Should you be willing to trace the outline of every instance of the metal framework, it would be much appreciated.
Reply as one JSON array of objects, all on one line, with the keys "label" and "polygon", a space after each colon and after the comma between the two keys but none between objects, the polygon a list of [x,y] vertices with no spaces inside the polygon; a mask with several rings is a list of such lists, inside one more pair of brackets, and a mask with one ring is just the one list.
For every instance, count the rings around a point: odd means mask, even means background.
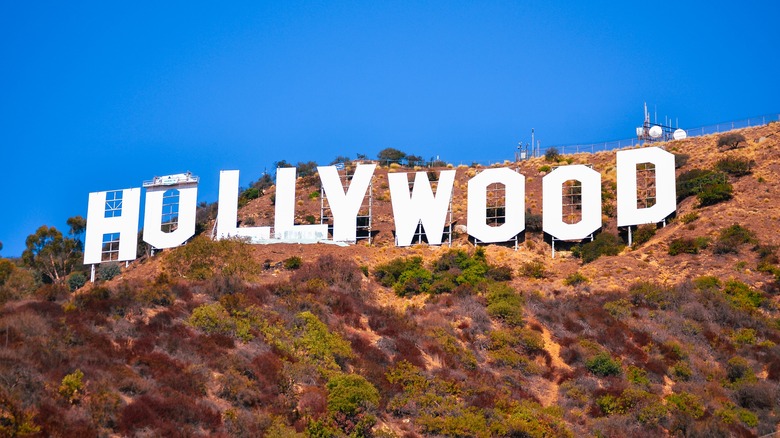
[{"label": "metal framework", "polygon": [[637,166],[636,179],[637,177],[637,208],[648,208],[654,206],[656,203],[656,182],[655,165],[652,163],[639,163]]},{"label": "metal framework", "polygon": [[178,189],[170,189],[163,193],[163,199],[161,225],[161,231],[169,233],[175,231],[178,227],[179,207],[180,193]]},{"label": "metal framework", "polygon": [[[369,246],[372,244],[372,221],[373,199],[373,175],[371,181],[368,187],[368,195],[364,197],[363,202],[357,215],[356,240],[366,240]],[[321,186],[320,193],[321,207],[320,220],[320,224],[328,224],[329,229],[332,233],[333,223],[333,218],[329,203],[327,201],[325,190]],[[354,173],[350,173],[351,169],[347,166],[337,168],[344,192],[346,193],[351,183]]]},{"label": "metal framework", "polygon": [[562,187],[562,221],[568,224],[575,224],[582,220],[582,185],[580,181],[576,180],[567,180]]},{"label": "metal framework", "polygon": [[[443,235],[443,240],[447,239],[448,246],[452,247],[453,221],[452,219],[453,213],[452,214],[453,199],[451,191],[448,207],[448,220]],[[418,244],[423,243],[423,239],[426,234],[421,221],[419,221],[412,240],[416,239]],[[432,191],[438,194],[438,179],[434,181],[430,181]],[[408,183],[410,192],[412,189],[415,182],[412,181]]]},{"label": "metal framework", "polygon": [[[486,221],[489,226],[500,226],[506,222],[506,207],[507,203],[506,194],[506,186],[502,183],[492,183],[487,187],[486,202]],[[506,242],[513,242],[514,249],[517,250],[519,242],[519,233]],[[475,247],[484,242],[474,237],[474,245]],[[520,170],[515,168],[516,173]]]},{"label": "metal framework", "polygon": [[119,254],[119,249],[120,233],[107,233],[103,235],[102,243],[101,262],[118,260]]},{"label": "metal framework", "polygon": [[[575,224],[582,220],[582,183],[578,180],[569,180],[564,182],[561,193],[562,199],[562,222],[569,224]],[[555,241],[565,241],[551,236],[551,241],[552,257],[555,258]],[[592,242],[595,236],[591,233],[589,237]],[[592,168],[592,165],[587,165],[587,167]]]},{"label": "metal framework", "polygon": [[[637,166],[636,176],[637,198],[637,208],[648,208],[654,206],[657,200],[656,187],[656,176],[655,165],[652,163],[639,163]],[[632,227],[628,225],[627,230],[628,244],[630,247],[633,243],[632,234]],[[663,224],[665,227],[665,219]]]}]

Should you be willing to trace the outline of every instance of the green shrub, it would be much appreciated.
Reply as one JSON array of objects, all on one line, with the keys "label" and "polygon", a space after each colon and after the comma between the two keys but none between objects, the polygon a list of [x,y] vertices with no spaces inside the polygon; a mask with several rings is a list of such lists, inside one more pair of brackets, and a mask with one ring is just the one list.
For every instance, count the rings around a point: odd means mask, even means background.
[{"label": "green shrub", "polygon": [[669,370],[669,374],[676,380],[684,381],[688,381],[693,375],[693,371],[690,366],[686,361],[681,360],[676,362],[671,366]]},{"label": "green shrub", "polygon": [[701,418],[705,412],[705,408],[701,399],[701,398],[696,395],[686,392],[681,392],[668,395],[665,399],[669,408],[675,411],[695,419]]},{"label": "green shrub", "polygon": [[621,367],[620,362],[612,358],[608,352],[601,352],[586,361],[585,365],[588,370],[594,374],[603,377],[614,375],[619,375],[621,372]]},{"label": "green shrub", "polygon": [[228,312],[220,302],[209,304],[204,304],[193,309],[192,313],[188,321],[193,326],[208,334],[216,334],[231,335],[235,332],[236,325]]},{"label": "green shrub", "polygon": [[417,421],[427,435],[458,437],[490,437],[485,416],[479,409],[471,407],[462,409],[452,415],[430,415],[424,414],[419,417]]},{"label": "green shrub", "polygon": [[569,286],[574,286],[589,282],[588,278],[579,272],[575,272],[566,277],[563,283]]},{"label": "green shrub", "polygon": [[547,173],[551,171],[551,166],[545,164],[545,165],[540,166],[538,169],[539,172],[543,173]]},{"label": "green shrub", "polygon": [[616,319],[621,319],[626,318],[631,315],[632,311],[632,303],[628,300],[624,298],[620,299],[606,302],[603,306],[604,310],[608,312],[612,316]]},{"label": "green shrub", "polygon": [[665,309],[671,307],[675,299],[675,291],[671,288],[651,282],[644,282],[640,281],[633,284],[629,287],[629,292],[632,304],[638,306],[645,306],[651,308],[656,308]]},{"label": "green shrub", "polygon": [[74,272],[69,276],[67,281],[69,289],[72,291],[74,291],[82,287],[86,284],[87,280],[86,275],[82,272]]},{"label": "green shrub", "polygon": [[520,270],[521,274],[526,277],[538,279],[546,278],[547,274],[544,263],[540,261],[530,261],[522,264]]},{"label": "green shrub", "polygon": [[353,356],[351,345],[338,334],[330,332],[325,324],[315,315],[307,310],[296,315],[296,338],[294,342],[298,358],[317,366],[322,374],[334,371],[338,371],[340,367],[338,363]]},{"label": "green shrub", "polygon": [[628,381],[636,385],[646,387],[650,386],[650,381],[647,375],[647,371],[641,368],[631,365],[629,365],[626,370],[626,376]]},{"label": "green shrub", "polygon": [[452,250],[445,253],[434,263],[433,268],[434,274],[436,279],[448,279],[460,285],[467,285],[474,286],[493,278],[497,279],[511,277],[511,268],[490,266],[487,262],[484,248],[478,247],[471,256],[466,251],[458,250]]},{"label": "green shrub", "polygon": [[639,227],[637,229],[633,234],[633,243],[632,247],[636,248],[649,241],[656,233],[656,229],[655,225],[651,224],[647,224]]},{"label": "green shrub", "polygon": [[717,277],[713,276],[701,276],[694,279],[694,284],[698,289],[703,290],[710,290],[719,289],[722,285],[720,281]]},{"label": "green shrub", "polygon": [[487,313],[492,317],[500,320],[510,326],[520,326],[525,323],[522,316],[523,310],[523,300],[517,293],[508,286],[502,283],[495,283],[488,286],[487,301]]},{"label": "green shrub", "polygon": [[589,263],[604,255],[612,256],[617,255],[622,251],[625,246],[623,242],[617,235],[605,232],[597,235],[593,241],[575,247],[573,251],[573,255],[582,259],[584,263]]},{"label": "green shrub", "polygon": [[508,281],[512,280],[513,276],[512,267],[505,265],[499,266],[490,266],[486,272],[486,276],[489,280],[498,281]]},{"label": "green shrub", "polygon": [[137,292],[136,296],[139,301],[149,304],[167,306],[171,304],[176,300],[170,287],[167,283],[155,281],[153,284],[140,288]]},{"label": "green shrub", "polygon": [[748,361],[744,357],[736,356],[728,360],[726,368],[726,375],[729,383],[735,384],[747,383],[751,383],[757,380],[754,372]]},{"label": "green shrub", "polygon": [[740,144],[746,141],[745,137],[741,133],[733,132],[723,134],[719,137],[717,143],[717,147],[722,149],[727,150],[738,148]]},{"label": "green shrub", "polygon": [[423,267],[419,266],[405,271],[401,274],[397,282],[392,286],[395,292],[399,297],[408,296],[428,292],[433,281],[433,277],[432,273]]},{"label": "green shrub", "polygon": [[121,269],[117,263],[110,262],[112,263],[105,263],[101,264],[98,270],[97,274],[98,280],[108,281],[112,279],[121,273]]},{"label": "green shrub", "polygon": [[741,245],[748,243],[757,243],[754,232],[738,224],[734,224],[726,228],[722,229],[713,247],[713,251],[717,254],[733,253],[737,253]]},{"label": "green shrub", "polygon": [[757,254],[759,258],[757,266],[757,270],[761,272],[766,272],[774,274],[777,276],[780,272],[776,266],[780,262],[780,258],[776,254],[777,247],[773,245],[756,245],[753,249]]},{"label": "green shrub", "polygon": [[626,388],[619,397],[609,394],[599,397],[596,401],[596,403],[605,415],[620,414],[627,414],[645,400],[653,397],[652,393],[636,388]]},{"label": "green shrub", "polygon": [[665,419],[668,413],[667,407],[659,400],[654,400],[649,402],[638,411],[637,420],[644,425],[653,426],[659,425],[663,419]]},{"label": "green shrub", "polygon": [[684,215],[679,218],[680,222],[684,224],[688,224],[694,221],[699,218],[699,214],[695,212],[691,212]]},{"label": "green shrub", "polygon": [[396,258],[384,264],[379,265],[375,268],[374,275],[377,280],[385,287],[391,287],[398,281],[400,277],[405,271],[422,267],[422,258],[418,256],[407,258]]},{"label": "green shrub", "polygon": [[756,344],[757,340],[756,333],[755,329],[749,328],[740,328],[732,333],[731,338],[732,342],[738,345],[752,345]]},{"label": "green shrub", "polygon": [[368,381],[363,377],[357,374],[337,374],[328,380],[327,384],[328,396],[327,398],[328,410],[333,413],[339,412],[352,417],[360,411],[366,411],[375,408],[380,399],[378,390]]},{"label": "green shrub", "polygon": [[69,403],[74,404],[78,403],[84,391],[84,385],[83,380],[84,374],[80,369],[76,369],[73,373],[68,374],[64,376],[59,387],[58,391],[61,396],[66,399]]},{"label": "green shrub", "polygon": [[283,264],[284,268],[290,270],[294,270],[299,269],[302,265],[302,258],[298,256],[292,256],[284,260]]},{"label": "green shrub", "polygon": [[700,206],[706,206],[715,204],[726,200],[731,199],[733,189],[724,173],[711,170],[694,169],[683,173],[677,179],[677,192],[678,202],[692,195],[696,195],[699,200]]},{"label": "green shrub", "polygon": [[462,347],[459,341],[452,335],[442,328],[435,328],[433,331],[433,336],[439,344],[442,350],[459,363],[466,369],[473,370],[477,369],[477,360],[472,351],[467,348]]},{"label": "green shrub", "polygon": [[756,309],[763,303],[764,297],[762,293],[752,288],[746,284],[736,280],[730,280],[725,283],[724,290],[731,304],[738,309],[749,311]]},{"label": "green shrub", "polygon": [[261,192],[256,188],[252,187],[245,190],[239,195],[238,204],[239,207],[243,207],[247,205],[250,200],[256,199],[261,196]]},{"label": "green shrub", "polygon": [[698,254],[700,247],[696,240],[692,238],[677,238],[670,242],[668,254],[674,256],[681,254]]},{"label": "green shrub", "polygon": [[744,158],[728,157],[719,160],[715,165],[716,169],[720,171],[736,177],[748,175],[752,172],[752,167],[755,166],[755,161]]},{"label": "green shrub", "polygon": [[704,186],[697,194],[700,206],[708,206],[729,200],[733,197],[733,188],[731,184],[727,182]]},{"label": "green shrub", "polygon": [[715,415],[719,417],[725,424],[735,424],[740,421],[749,427],[756,427],[758,424],[758,416],[754,413],[747,409],[739,407],[730,402],[726,402],[723,408],[716,411]]},{"label": "green shrub", "polygon": [[710,170],[700,169],[693,169],[682,173],[676,178],[676,186],[677,200],[679,202],[688,197],[696,194],[700,190],[702,185],[715,182],[725,182],[726,180],[725,175]]},{"label": "green shrub", "polygon": [[494,422],[491,426],[492,436],[540,438],[571,438],[575,435],[567,428],[566,424],[562,419],[562,411],[553,406],[546,408],[535,402],[526,400],[520,402],[512,405],[503,414],[503,419]]}]

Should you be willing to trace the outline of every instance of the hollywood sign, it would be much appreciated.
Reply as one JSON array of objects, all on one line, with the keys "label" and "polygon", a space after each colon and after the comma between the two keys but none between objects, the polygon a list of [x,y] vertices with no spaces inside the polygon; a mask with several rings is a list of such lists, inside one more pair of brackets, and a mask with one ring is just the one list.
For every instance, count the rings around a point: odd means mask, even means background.
[{"label": "hollywood sign", "polygon": [[[674,156],[660,148],[650,147],[616,152],[617,192],[617,226],[622,227],[661,222],[676,210]],[[556,168],[543,177],[543,230],[557,240],[583,240],[601,227],[601,174],[584,165],[568,165]],[[216,239],[243,238],[253,243],[288,242],[310,243],[328,240],[328,224],[300,225],[294,223],[296,168],[278,168],[276,175],[276,192],[273,236],[271,226],[237,227],[239,171],[232,170],[220,172]],[[525,176],[507,168],[489,168],[469,180],[467,194],[467,234],[484,243],[506,242],[525,230]],[[456,170],[442,170],[434,194],[426,172],[416,172],[410,191],[407,173],[387,173],[394,218],[397,246],[411,246],[418,226],[422,224],[428,243],[434,245],[441,244],[455,177]],[[106,251],[112,252],[110,260],[125,261],[136,259],[136,253],[141,187],[120,190],[89,193],[84,264],[95,264],[106,260]],[[178,192],[177,228],[169,233],[162,230],[164,195],[172,188],[163,182],[146,190],[143,240],[156,249],[179,247],[195,234],[198,183],[174,185]],[[358,165],[346,191],[335,166],[318,166],[318,173],[333,216],[332,242],[356,242],[357,218],[373,176],[375,164]],[[656,203],[651,207],[639,208],[637,201],[637,165],[650,162],[655,168]],[[581,219],[574,224],[563,221],[562,187],[570,179],[581,183]],[[486,214],[488,186],[499,183],[505,186],[505,222],[497,226],[488,225]]]}]

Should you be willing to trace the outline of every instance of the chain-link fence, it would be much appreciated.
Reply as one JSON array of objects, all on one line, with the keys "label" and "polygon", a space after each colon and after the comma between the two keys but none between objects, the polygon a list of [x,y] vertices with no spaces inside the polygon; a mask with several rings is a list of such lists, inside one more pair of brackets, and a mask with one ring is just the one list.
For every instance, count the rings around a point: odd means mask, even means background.
[{"label": "chain-link fence", "polygon": [[[775,121],[780,121],[780,114],[772,114],[768,115],[758,116],[736,121],[724,122],[707,126],[685,130],[687,137],[693,137],[719,133],[736,129],[758,126],[762,126]],[[555,148],[561,154],[571,154],[585,152],[594,153],[596,152],[643,145],[646,141],[634,138],[628,139],[586,144],[559,145],[555,145],[545,149]]]}]

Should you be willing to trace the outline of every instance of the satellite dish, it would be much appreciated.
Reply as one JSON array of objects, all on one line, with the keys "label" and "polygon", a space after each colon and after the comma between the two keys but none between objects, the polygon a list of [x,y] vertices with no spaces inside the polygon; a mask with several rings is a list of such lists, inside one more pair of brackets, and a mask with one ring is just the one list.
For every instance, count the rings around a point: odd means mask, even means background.
[{"label": "satellite dish", "polygon": [[681,140],[687,138],[687,134],[686,131],[680,128],[681,129],[676,129],[673,134],[673,139],[676,140]]},{"label": "satellite dish", "polygon": [[650,128],[649,133],[650,137],[654,139],[660,138],[663,134],[663,130],[660,126],[656,125]]}]

